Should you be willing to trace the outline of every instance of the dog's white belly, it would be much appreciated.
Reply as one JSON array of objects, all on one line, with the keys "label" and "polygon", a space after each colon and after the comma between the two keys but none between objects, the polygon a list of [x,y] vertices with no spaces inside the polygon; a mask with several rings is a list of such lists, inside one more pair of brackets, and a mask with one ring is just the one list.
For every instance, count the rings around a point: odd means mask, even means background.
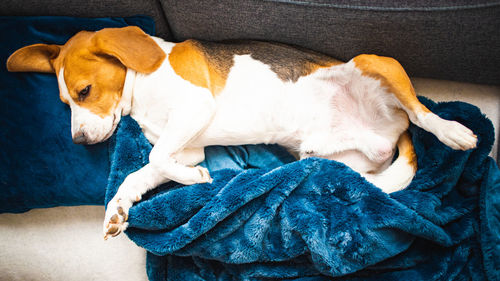
[{"label": "dog's white belly", "polygon": [[225,89],[215,98],[217,107],[216,113],[210,124],[202,134],[189,145],[195,147],[201,147],[211,145],[233,145],[267,143],[276,143],[291,147],[298,146],[304,134],[311,130],[328,127],[331,121],[332,109],[325,100],[333,96],[338,89],[333,83],[321,81],[311,77],[304,77],[295,82],[285,82],[279,79],[275,73],[270,70],[268,66],[247,56],[236,56],[234,65],[229,75]]},{"label": "dog's white belly", "polygon": [[[374,171],[385,163],[370,160],[361,152],[362,146],[368,146],[373,151],[380,150],[386,154],[391,154],[399,135],[406,129],[408,123],[406,114],[394,109],[395,99],[381,88],[379,82],[369,77],[362,77],[351,63],[320,70],[295,82],[282,81],[267,65],[251,58],[249,55],[236,56],[223,91],[215,97],[216,111],[213,118],[202,132],[188,143],[186,147],[203,147],[213,145],[236,145],[266,143],[276,143],[301,152],[307,151],[306,146],[325,147],[325,151],[315,151],[309,156],[318,156],[343,162],[360,172]],[[139,100],[149,100],[147,104],[133,114],[150,142],[155,144],[169,118],[161,110],[173,107],[176,98],[186,98],[187,93],[178,93],[169,90],[164,94],[145,91]],[[328,147],[341,142],[343,147],[352,147],[348,150],[330,152]],[[185,125],[189,125],[190,120],[186,118]],[[174,83],[190,83],[178,80]],[[190,85],[182,84],[183,89]],[[152,95],[166,95],[156,97]]]},{"label": "dog's white belly", "polygon": [[[230,145],[268,143],[276,143],[298,150],[300,145],[314,136],[327,139],[332,142],[364,142],[368,145],[380,146],[382,150],[392,150],[399,136],[406,128],[408,123],[406,114],[395,109],[395,99],[381,87],[378,81],[368,77],[362,77],[351,63],[318,71],[295,82],[283,82],[264,64],[254,60],[247,56],[235,57],[235,64],[229,76],[225,90],[216,98],[217,108],[216,114],[204,133],[192,142],[190,146],[201,147],[211,145]],[[354,151],[337,155],[331,154],[318,156],[347,161],[341,162],[366,162],[366,156],[357,155],[358,151]],[[369,166],[373,169],[374,163],[364,163],[360,166]],[[357,143],[351,146],[358,147]]]}]

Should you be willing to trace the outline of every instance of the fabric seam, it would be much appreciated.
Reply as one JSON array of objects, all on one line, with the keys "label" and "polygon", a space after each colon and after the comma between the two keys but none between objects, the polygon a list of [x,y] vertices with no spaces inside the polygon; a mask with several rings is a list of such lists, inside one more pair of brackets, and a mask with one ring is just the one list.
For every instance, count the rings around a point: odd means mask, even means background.
[{"label": "fabric seam", "polygon": [[500,6],[500,1],[489,3],[470,5],[449,6],[439,7],[388,7],[366,6],[362,6],[346,5],[326,3],[316,3],[307,1],[293,0],[259,0],[265,2],[288,4],[303,6],[320,7],[342,9],[369,11],[392,12],[437,12],[448,11],[467,10],[493,7]]}]

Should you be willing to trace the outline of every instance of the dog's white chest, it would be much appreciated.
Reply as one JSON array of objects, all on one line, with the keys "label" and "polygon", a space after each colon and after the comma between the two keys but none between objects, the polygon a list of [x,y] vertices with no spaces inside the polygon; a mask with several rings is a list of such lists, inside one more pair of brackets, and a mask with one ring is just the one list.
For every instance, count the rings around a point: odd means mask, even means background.
[{"label": "dog's white chest", "polygon": [[133,119],[137,121],[141,128],[146,138],[153,144],[155,144],[161,134],[162,130],[168,119],[168,113],[163,102],[153,102],[156,100],[162,101],[163,97],[163,93],[159,92],[155,96],[152,92],[147,94],[153,94],[153,96],[146,96],[143,94],[135,94],[132,101],[133,109],[130,114]]}]

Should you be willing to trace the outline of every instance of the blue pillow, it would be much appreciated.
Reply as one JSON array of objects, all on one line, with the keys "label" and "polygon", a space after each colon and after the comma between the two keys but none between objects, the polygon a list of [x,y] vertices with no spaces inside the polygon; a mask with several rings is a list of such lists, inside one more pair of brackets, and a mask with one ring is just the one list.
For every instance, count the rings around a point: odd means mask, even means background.
[{"label": "blue pillow", "polygon": [[16,50],[27,45],[38,43],[63,44],[76,33],[82,30],[94,31],[107,27],[121,27],[131,25],[140,26],[147,34],[154,34],[154,21],[144,15],[124,18],[84,18],[62,17],[0,17],[0,37],[2,41],[0,45],[0,137],[0,212],[23,212],[33,208],[78,205],[103,205],[109,169],[108,148],[107,143],[87,146],[73,144],[70,131],[70,108],[60,101],[57,82],[55,74],[27,73],[10,73],[6,70],[5,61]]}]

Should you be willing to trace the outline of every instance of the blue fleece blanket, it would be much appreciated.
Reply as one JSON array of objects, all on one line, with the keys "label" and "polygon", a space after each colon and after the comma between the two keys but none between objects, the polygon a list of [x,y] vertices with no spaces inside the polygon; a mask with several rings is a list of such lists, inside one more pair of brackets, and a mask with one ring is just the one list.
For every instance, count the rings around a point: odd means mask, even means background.
[{"label": "blue fleece blanket", "polygon": [[[388,195],[382,192],[343,164],[323,159],[313,158],[297,161],[279,146],[252,145],[233,147],[211,147],[206,149],[207,160],[203,163],[211,172],[213,183],[185,186],[174,183],[166,184],[150,192],[131,208],[129,219],[130,226],[126,233],[136,244],[148,250],[147,269],[150,280],[330,280],[498,280],[500,275],[500,173],[494,161],[487,156],[492,146],[494,135],[492,124],[474,106],[457,102],[436,104],[426,99],[421,99],[429,108],[442,117],[459,121],[472,129],[479,137],[478,149],[470,151],[455,151],[442,144],[432,135],[414,126],[410,128],[418,157],[419,170],[410,186],[404,190]],[[124,118],[111,144],[111,169],[105,203],[111,199],[126,175],[147,163],[151,146],[142,134],[137,124],[131,118]]]}]

